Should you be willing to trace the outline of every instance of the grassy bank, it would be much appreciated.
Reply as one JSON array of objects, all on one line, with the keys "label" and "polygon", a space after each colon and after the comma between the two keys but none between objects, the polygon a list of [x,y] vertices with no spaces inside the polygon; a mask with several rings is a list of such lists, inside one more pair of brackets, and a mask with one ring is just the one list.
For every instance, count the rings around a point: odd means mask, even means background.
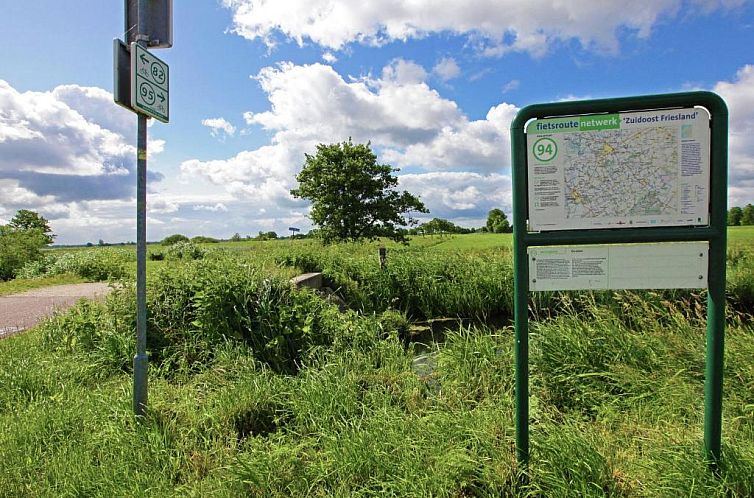
[{"label": "grassy bank", "polygon": [[[531,466],[517,469],[514,452],[513,341],[511,328],[480,325],[492,310],[506,308],[510,255],[505,245],[444,253],[443,245],[466,239],[435,238],[413,247],[391,246],[386,268],[380,271],[375,245],[330,247],[276,243],[235,251],[219,250],[199,259],[150,261],[150,407],[148,417],[136,421],[131,412],[131,362],[134,346],[134,292],[128,280],[102,303],[86,303],[28,333],[0,341],[0,496],[451,496],[652,496],[754,496],[754,329],[746,299],[747,274],[754,265],[743,235],[729,256],[730,299],[738,298],[727,320],[722,466],[716,477],[701,459],[705,338],[703,294],[688,292],[645,292],[548,294],[533,300],[531,334]],[[354,309],[342,311],[313,293],[292,291],[287,276],[306,265],[320,264]],[[478,325],[454,325],[440,344],[412,344],[409,318],[476,316]]]}]

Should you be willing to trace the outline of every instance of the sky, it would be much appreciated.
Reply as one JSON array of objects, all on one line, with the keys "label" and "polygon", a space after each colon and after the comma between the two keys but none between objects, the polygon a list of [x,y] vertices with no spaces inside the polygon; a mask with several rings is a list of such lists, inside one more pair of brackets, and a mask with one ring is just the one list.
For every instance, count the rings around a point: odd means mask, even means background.
[{"label": "sky", "polygon": [[[466,227],[483,226],[488,210],[498,207],[511,214],[509,125],[520,108],[536,103],[702,90],[715,91],[725,99],[730,111],[729,207],[754,202],[754,4],[743,0],[411,0],[191,0],[174,1],[173,48],[152,50],[170,66],[170,123],[149,121],[148,241],[176,233],[226,238],[269,231],[286,234],[289,226],[309,230],[309,202],[289,196],[306,156],[321,143],[370,142],[380,162],[397,167],[400,187],[418,195],[431,212],[425,218],[442,217]],[[58,244],[135,241],[136,114],[113,103],[113,38],[124,38],[124,2],[117,0],[0,0],[0,199],[0,224],[5,223],[20,209],[33,209],[49,220]]]}]

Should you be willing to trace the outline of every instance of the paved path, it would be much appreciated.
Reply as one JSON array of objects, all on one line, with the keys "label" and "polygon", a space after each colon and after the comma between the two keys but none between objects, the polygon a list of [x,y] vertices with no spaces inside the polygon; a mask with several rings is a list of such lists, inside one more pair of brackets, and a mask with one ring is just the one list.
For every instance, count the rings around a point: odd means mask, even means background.
[{"label": "paved path", "polygon": [[0,296],[0,339],[34,326],[44,318],[57,310],[64,309],[72,306],[82,298],[95,299],[104,297],[111,289],[107,283],[84,283],[80,284],[61,285],[31,290],[23,293],[4,296]]}]

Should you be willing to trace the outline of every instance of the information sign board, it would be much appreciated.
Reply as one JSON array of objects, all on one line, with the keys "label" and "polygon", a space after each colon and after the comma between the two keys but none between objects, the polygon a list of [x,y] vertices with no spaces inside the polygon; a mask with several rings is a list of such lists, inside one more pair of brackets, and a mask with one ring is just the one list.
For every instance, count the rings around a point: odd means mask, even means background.
[{"label": "information sign board", "polygon": [[599,114],[531,120],[526,127],[529,230],[535,231],[672,226],[705,226],[709,224],[710,177],[710,115],[703,108],[691,107],[671,110]]},{"label": "information sign board", "polygon": [[588,246],[528,247],[529,271],[529,289],[533,291],[578,290],[698,288],[707,288],[707,278],[709,245],[706,241],[685,243],[658,243]]},{"label": "information sign board", "polygon": [[153,117],[165,123],[169,122],[169,69],[167,64],[152,54],[145,48],[136,43],[131,43],[131,104],[136,111]]}]

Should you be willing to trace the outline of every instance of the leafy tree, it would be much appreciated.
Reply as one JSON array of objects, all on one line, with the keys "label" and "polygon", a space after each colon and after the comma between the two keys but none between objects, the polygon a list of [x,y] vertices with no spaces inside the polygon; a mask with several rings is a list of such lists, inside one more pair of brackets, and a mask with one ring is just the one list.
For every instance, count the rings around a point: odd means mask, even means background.
[{"label": "leafy tree", "polygon": [[736,226],[741,225],[741,221],[743,216],[743,212],[742,208],[736,206],[731,208],[728,212],[727,217],[727,226]]},{"label": "leafy tree", "polygon": [[49,221],[34,211],[24,209],[20,209],[7,225],[13,230],[20,231],[37,231],[42,235],[45,242],[44,245],[51,244],[56,236],[52,231],[49,225]]},{"label": "leafy tree", "polygon": [[5,280],[12,279],[17,271],[27,263],[39,259],[41,255],[40,249],[46,245],[48,239],[44,233],[37,229],[23,230],[16,229],[9,225],[5,226],[0,226],[0,280]]},{"label": "leafy tree", "polygon": [[448,220],[440,218],[433,218],[432,220],[423,224],[419,227],[419,231],[428,234],[442,233],[457,234],[471,233],[472,230],[456,225]]},{"label": "leafy tree", "polygon": [[754,225],[754,205],[748,203],[742,210],[741,225]]},{"label": "leafy tree", "polygon": [[410,212],[428,213],[427,209],[417,197],[406,191],[400,192],[396,189],[399,180],[392,174],[399,170],[387,164],[378,164],[376,156],[370,149],[370,144],[354,144],[350,139],[346,142],[327,145],[319,144],[315,155],[306,154],[303,168],[297,176],[299,187],[290,191],[294,197],[307,199],[313,202],[309,218],[320,228],[319,233],[325,243],[369,239],[385,236],[397,241],[405,241],[405,232],[399,228],[416,223],[410,216]]},{"label": "leafy tree", "polygon": [[164,238],[161,242],[161,245],[166,246],[171,246],[179,242],[187,242],[190,240],[187,236],[180,234],[174,234]]},{"label": "leafy tree", "polygon": [[239,242],[243,241],[243,237],[237,232],[230,238],[230,241],[235,242]]},{"label": "leafy tree", "polygon": [[265,232],[259,231],[258,235],[255,238],[255,240],[263,241],[268,240],[274,240],[278,238],[278,237],[277,233],[273,231]]},{"label": "leafy tree", "polygon": [[501,209],[495,208],[489,211],[486,226],[487,232],[498,233],[510,232],[511,228],[506,215]]}]

